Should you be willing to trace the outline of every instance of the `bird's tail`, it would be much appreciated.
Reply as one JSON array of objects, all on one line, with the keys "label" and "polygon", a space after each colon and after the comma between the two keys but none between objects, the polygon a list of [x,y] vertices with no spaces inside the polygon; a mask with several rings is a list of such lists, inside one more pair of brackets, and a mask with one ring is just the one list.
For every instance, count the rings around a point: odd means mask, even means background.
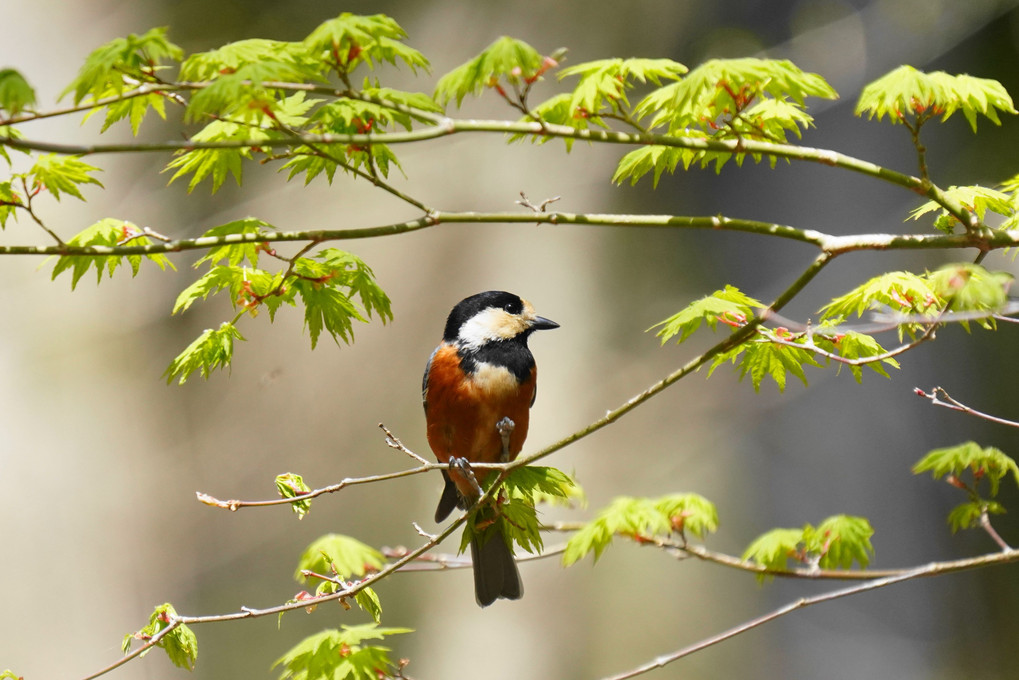
[{"label": "bird's tail", "polygon": [[490,605],[498,598],[514,600],[519,599],[523,593],[523,588],[515,561],[501,531],[497,528],[488,532],[483,537],[475,536],[471,542],[471,550],[475,583],[476,597],[478,604],[483,607]]}]

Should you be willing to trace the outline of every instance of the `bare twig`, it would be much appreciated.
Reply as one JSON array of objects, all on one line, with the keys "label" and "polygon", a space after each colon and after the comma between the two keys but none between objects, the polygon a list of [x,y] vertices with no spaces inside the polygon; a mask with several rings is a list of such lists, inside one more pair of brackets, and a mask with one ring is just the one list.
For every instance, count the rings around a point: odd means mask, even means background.
[{"label": "bare twig", "polygon": [[927,398],[934,405],[965,413],[995,423],[1013,427],[1019,428],[1019,422],[1013,421],[988,414],[969,407],[953,398],[942,387],[935,387],[928,393],[916,386],[914,393],[919,396]]},{"label": "bare twig", "polygon": [[561,200],[561,196],[556,196],[544,200],[539,204],[536,205],[530,202],[530,201],[522,190],[520,193],[521,199],[515,202],[529,209],[536,213],[545,213],[548,205],[554,202]]},{"label": "bare twig", "polygon": [[605,680],[625,680],[639,676],[667,665],[689,655],[720,643],[793,612],[810,606],[884,587],[923,576],[933,575],[929,565],[897,575],[871,581],[832,591],[828,593],[798,599],[765,615],[747,621],[727,630],[671,653],[660,656],[649,662],[624,673],[607,677]]},{"label": "bare twig", "polygon": [[396,449],[406,454],[423,465],[428,465],[429,461],[407,448],[400,439],[395,436],[382,422],[377,425],[385,433],[385,443],[392,448]]},{"label": "bare twig", "polygon": [[1014,550],[998,533],[991,524],[986,507],[980,514],[979,523],[981,527],[999,547],[1004,552],[1009,553]]}]

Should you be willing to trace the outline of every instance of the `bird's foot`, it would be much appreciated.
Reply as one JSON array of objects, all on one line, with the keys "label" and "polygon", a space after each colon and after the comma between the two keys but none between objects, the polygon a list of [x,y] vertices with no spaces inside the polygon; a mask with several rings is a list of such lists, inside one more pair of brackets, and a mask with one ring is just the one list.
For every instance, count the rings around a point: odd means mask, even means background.
[{"label": "bird's foot", "polygon": [[475,500],[484,493],[470,465],[470,461],[464,457],[453,457],[449,459],[448,465],[451,470],[457,471],[465,477],[471,485],[475,493]]},{"label": "bird's foot", "polygon": [[509,462],[511,458],[510,453],[510,436],[515,428],[515,424],[513,420],[507,417],[504,417],[496,423],[496,428],[499,433],[502,440],[502,450],[500,458],[500,462]]}]

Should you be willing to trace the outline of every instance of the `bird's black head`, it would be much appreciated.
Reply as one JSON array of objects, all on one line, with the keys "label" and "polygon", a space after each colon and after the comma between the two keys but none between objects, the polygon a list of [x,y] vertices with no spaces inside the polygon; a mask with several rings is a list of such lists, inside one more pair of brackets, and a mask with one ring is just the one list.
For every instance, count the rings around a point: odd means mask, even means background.
[{"label": "bird's black head", "polygon": [[447,319],[443,339],[447,342],[476,348],[488,342],[524,338],[535,330],[558,328],[558,324],[548,319],[536,315],[530,303],[511,293],[503,291],[486,291],[466,298],[455,306]]}]

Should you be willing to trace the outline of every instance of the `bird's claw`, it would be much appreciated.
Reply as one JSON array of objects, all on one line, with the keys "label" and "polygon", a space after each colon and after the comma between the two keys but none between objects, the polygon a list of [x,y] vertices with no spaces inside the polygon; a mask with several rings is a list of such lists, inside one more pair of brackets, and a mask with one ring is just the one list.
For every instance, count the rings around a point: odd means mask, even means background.
[{"label": "bird's claw", "polygon": [[499,433],[502,440],[502,449],[500,458],[500,462],[510,462],[510,436],[515,428],[515,424],[513,420],[507,417],[504,417],[496,423],[496,428]]}]

